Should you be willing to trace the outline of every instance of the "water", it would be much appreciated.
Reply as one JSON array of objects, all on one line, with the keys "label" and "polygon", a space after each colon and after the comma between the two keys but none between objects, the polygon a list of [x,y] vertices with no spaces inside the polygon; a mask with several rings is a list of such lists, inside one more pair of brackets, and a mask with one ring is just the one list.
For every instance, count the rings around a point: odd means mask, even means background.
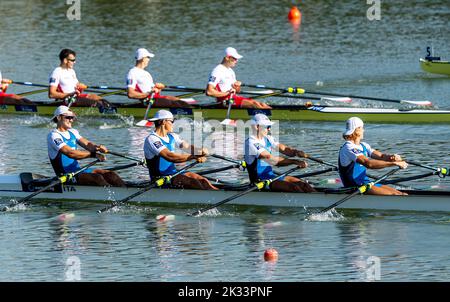
[{"label": "water", "polygon": [[[218,63],[226,46],[235,46],[244,57],[235,70],[242,82],[276,86],[302,85],[309,89],[401,99],[430,100],[439,108],[450,108],[450,78],[422,73],[417,59],[424,55],[426,46],[433,45],[437,55],[450,59],[450,6],[447,1],[382,1],[382,20],[370,22],[366,19],[367,2],[302,1],[303,24],[297,33],[286,20],[289,5],[266,0],[256,1],[217,3],[202,1],[82,1],[81,21],[67,21],[65,1],[42,1],[2,1],[0,5],[0,69],[5,77],[18,81],[47,82],[48,75],[58,63],[57,56],[61,48],[68,47],[78,51],[76,69],[80,81],[90,85],[122,86],[137,47],[146,47],[156,54],[149,68],[157,81],[172,85],[204,87],[210,70]],[[98,215],[96,211],[105,205],[54,202],[35,204],[19,211],[0,213],[0,281],[70,281],[72,266],[65,263],[74,255],[80,260],[80,280],[96,281],[371,281],[370,269],[373,259],[380,259],[381,281],[450,281],[449,229],[450,217],[445,213],[411,213],[391,211],[361,211],[339,210],[331,217],[305,220],[307,214],[304,209],[287,209],[223,206],[214,214],[198,218],[186,217],[195,207],[121,207],[119,211]],[[52,171],[47,159],[46,136],[53,125],[44,117],[0,116],[0,174],[33,171],[50,176]],[[366,139],[373,147],[389,153],[394,152],[432,166],[449,166],[448,143],[450,139],[450,127],[446,125],[388,125],[366,124]],[[316,157],[335,163],[344,125],[339,123],[281,122],[280,140],[305,150]],[[81,117],[75,126],[83,136],[106,145],[112,150],[141,158],[143,141],[149,130],[130,126],[134,122],[126,117],[116,120]],[[448,179],[429,178],[404,184],[411,187],[424,188],[439,185],[448,190]],[[120,172],[125,179],[145,179],[148,173],[141,167]],[[263,261],[264,249],[275,247],[279,253],[279,261],[272,263]],[[219,178],[229,181],[245,181],[244,172],[221,172]],[[337,178],[332,173],[309,179],[315,184]],[[175,220],[163,223],[155,221],[159,214],[174,214]],[[122,159],[110,157],[103,167],[129,163]],[[76,213],[71,221],[61,222],[56,219],[61,213]],[[401,172],[406,176],[428,172],[416,167]],[[204,167],[216,167],[225,163],[212,158]],[[12,85],[8,91],[21,92],[30,88]],[[320,165],[310,162],[309,172],[321,169]],[[391,107],[391,104],[372,102],[372,106]],[[32,99],[45,99],[46,95],[35,95]]]}]

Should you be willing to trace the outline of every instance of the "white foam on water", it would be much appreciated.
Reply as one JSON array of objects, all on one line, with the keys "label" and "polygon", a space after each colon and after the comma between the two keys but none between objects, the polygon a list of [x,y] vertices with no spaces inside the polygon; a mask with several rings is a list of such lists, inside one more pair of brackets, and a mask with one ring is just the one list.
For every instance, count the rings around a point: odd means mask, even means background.
[{"label": "white foam on water", "polygon": [[214,209],[211,209],[201,213],[201,214],[197,216],[200,217],[204,217],[202,216],[210,217],[214,217],[222,215],[220,211],[216,208],[212,208]]},{"label": "white foam on water", "polygon": [[339,213],[334,209],[334,208],[324,213],[317,213],[309,214],[305,219],[305,221],[315,221],[319,222],[332,221],[341,221],[345,219],[343,215]]}]

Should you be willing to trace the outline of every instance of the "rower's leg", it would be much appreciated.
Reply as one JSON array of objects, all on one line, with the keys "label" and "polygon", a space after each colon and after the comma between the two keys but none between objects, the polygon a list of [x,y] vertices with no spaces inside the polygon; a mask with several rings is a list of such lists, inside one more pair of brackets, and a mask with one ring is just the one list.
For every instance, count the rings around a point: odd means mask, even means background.
[{"label": "rower's leg", "polygon": [[283,180],[292,183],[293,183],[296,185],[300,188],[301,192],[309,193],[312,192],[316,192],[316,190],[308,183],[298,178],[291,176],[286,176]]},{"label": "rower's leg", "polygon": [[285,181],[276,180],[270,184],[270,188],[272,191],[279,192],[294,192],[299,193],[303,192],[301,188],[294,183],[289,182]]},{"label": "rower's leg", "polygon": [[100,174],[101,174],[106,181],[106,182],[112,186],[119,187],[126,187],[126,185],[125,183],[117,173],[113,171],[110,171],[101,169],[97,169],[93,171],[93,173]]},{"label": "rower's leg", "polygon": [[185,174],[181,174],[174,177],[172,183],[177,186],[181,186],[185,188],[197,189],[206,190],[218,190],[218,188],[217,188],[211,184],[208,180],[202,177],[201,179],[195,177],[191,177],[192,174],[198,175],[197,174],[190,172],[186,172]]},{"label": "rower's leg", "polygon": [[159,98],[155,99],[154,106],[155,107],[174,107],[178,108],[179,107],[184,108],[188,108],[192,107],[191,105],[183,101],[182,101],[178,98],[171,96],[166,96],[163,98]]},{"label": "rower's leg", "polygon": [[25,98],[23,98],[17,95],[10,95],[12,96],[7,96],[1,97],[1,101],[2,105],[32,105],[33,103],[29,100]]},{"label": "rower's leg", "polygon": [[241,104],[241,108],[247,108],[264,109],[270,109],[272,108],[268,105],[262,102],[259,102],[255,100],[251,99],[243,99]]},{"label": "rower's leg", "polygon": [[367,193],[367,194],[374,195],[408,195],[407,193],[401,192],[389,186],[385,185],[381,185],[380,187],[376,186],[373,186]]},{"label": "rower's leg", "polygon": [[77,176],[77,184],[83,185],[98,186],[109,186],[109,183],[105,180],[101,174],[89,173],[82,173]]}]

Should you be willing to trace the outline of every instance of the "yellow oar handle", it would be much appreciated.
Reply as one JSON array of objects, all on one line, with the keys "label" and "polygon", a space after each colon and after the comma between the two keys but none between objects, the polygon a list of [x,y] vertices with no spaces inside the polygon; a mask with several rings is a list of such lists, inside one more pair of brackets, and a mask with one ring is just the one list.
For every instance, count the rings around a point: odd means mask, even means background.
[{"label": "yellow oar handle", "polygon": [[358,191],[362,194],[363,194],[372,188],[374,184],[373,182],[366,184],[358,188]]},{"label": "yellow oar handle", "polygon": [[162,177],[158,179],[155,183],[156,183],[157,187],[160,187],[165,184],[169,184],[171,181],[172,176],[164,176],[166,177]]},{"label": "yellow oar handle", "polygon": [[256,187],[260,190],[264,188],[269,189],[270,183],[273,181],[270,179],[268,180],[262,181],[255,184]]},{"label": "yellow oar handle", "polygon": [[289,87],[285,90],[289,93],[302,94],[306,93],[305,92],[305,90],[299,87]]}]

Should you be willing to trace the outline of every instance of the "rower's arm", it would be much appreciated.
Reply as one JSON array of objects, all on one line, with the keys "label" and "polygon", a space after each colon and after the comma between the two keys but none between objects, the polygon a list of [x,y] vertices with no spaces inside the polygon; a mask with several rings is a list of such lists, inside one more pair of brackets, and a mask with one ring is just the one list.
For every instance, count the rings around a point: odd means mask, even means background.
[{"label": "rower's arm", "polygon": [[183,141],[180,146],[181,149],[190,153],[191,154],[193,154],[205,156],[209,155],[209,153],[207,149],[205,148],[196,147],[193,145],[191,145],[185,141]]},{"label": "rower's arm", "polygon": [[68,157],[77,160],[85,159],[86,158],[92,157],[92,153],[90,151],[82,150],[78,150],[74,149],[67,145],[64,145],[59,151]]},{"label": "rower's arm", "polygon": [[57,86],[54,86],[50,85],[49,87],[48,96],[49,98],[56,99],[63,99],[71,95],[73,93],[64,93],[57,91]]},{"label": "rower's arm", "polygon": [[206,95],[209,96],[218,98],[219,97],[225,97],[229,95],[229,94],[233,92],[231,90],[229,91],[222,92],[217,90],[215,86],[214,88],[214,85],[210,84],[209,83],[206,89]]},{"label": "rower's arm", "polygon": [[398,166],[398,162],[387,161],[379,159],[371,158],[369,158],[363,155],[359,155],[355,161],[369,169],[380,169],[388,167],[397,166]]},{"label": "rower's arm", "polygon": [[164,149],[160,151],[159,155],[165,159],[170,162],[176,163],[180,163],[185,162],[190,160],[199,158],[200,156],[189,154],[185,154],[175,153],[166,148],[164,148]]},{"label": "rower's arm", "polygon": [[266,151],[264,151],[259,155],[259,159],[261,159],[265,161],[271,165],[272,166],[278,166],[283,167],[281,166],[295,165],[299,165],[305,167],[307,166],[306,162],[293,159],[286,158],[275,156]]},{"label": "rower's arm", "polygon": [[395,154],[386,154],[381,152],[377,150],[373,150],[372,154],[371,155],[372,158],[385,161],[392,161],[390,162],[397,161],[402,161],[402,159],[399,155]]},{"label": "rower's arm", "polygon": [[280,143],[277,146],[278,151],[283,154],[290,157],[296,157],[294,156],[301,157],[305,157],[305,153],[302,151],[290,147]]},{"label": "rower's arm", "polygon": [[133,88],[128,87],[127,90],[127,94],[128,98],[135,99],[143,99],[147,97],[149,95],[146,93],[139,92]]}]

